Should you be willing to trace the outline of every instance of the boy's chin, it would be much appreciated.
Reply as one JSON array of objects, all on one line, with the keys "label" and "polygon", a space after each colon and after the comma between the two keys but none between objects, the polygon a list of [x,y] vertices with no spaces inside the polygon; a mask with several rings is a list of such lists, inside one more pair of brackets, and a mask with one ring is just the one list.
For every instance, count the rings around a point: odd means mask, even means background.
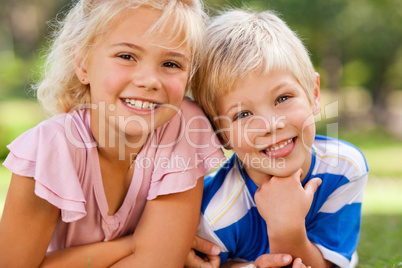
[{"label": "boy's chin", "polygon": [[277,177],[288,177],[293,176],[298,170],[299,172],[299,168],[284,168],[282,169],[275,169],[271,170],[271,171],[269,175]]}]

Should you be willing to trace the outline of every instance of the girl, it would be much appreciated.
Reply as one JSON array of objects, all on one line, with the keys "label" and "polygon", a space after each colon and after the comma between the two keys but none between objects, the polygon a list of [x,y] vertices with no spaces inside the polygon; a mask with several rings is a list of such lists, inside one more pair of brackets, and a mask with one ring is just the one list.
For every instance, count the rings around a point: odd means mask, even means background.
[{"label": "girl", "polygon": [[57,115],[23,134],[8,146],[10,153],[4,164],[13,173],[0,226],[0,267],[34,267],[52,265],[71,267],[82,265],[97,267],[128,265],[132,267],[179,267],[183,265],[197,228],[203,181],[202,176],[223,158],[218,143],[207,120],[194,103],[184,97],[188,83],[198,61],[198,50],[203,36],[205,15],[198,0],[79,0],[70,10],[56,38],[48,58],[48,71],[38,87],[38,98],[45,109]]}]

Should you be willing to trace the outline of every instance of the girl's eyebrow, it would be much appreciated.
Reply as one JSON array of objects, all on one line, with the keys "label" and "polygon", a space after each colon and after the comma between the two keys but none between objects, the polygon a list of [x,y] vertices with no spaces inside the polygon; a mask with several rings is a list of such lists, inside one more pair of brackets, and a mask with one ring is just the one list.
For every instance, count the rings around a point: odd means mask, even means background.
[{"label": "girl's eyebrow", "polygon": [[190,60],[182,53],[177,52],[173,51],[167,51],[169,52],[164,53],[168,56],[180,59],[186,62],[190,62]]},{"label": "girl's eyebrow", "polygon": [[141,47],[132,43],[126,42],[122,42],[114,44],[113,43],[112,47],[120,46],[125,47],[127,47],[141,51],[143,51],[145,50]]},{"label": "girl's eyebrow", "polygon": [[[146,50],[143,47],[136,45],[132,43],[126,42],[121,42],[119,43],[113,44],[112,47],[128,47],[142,52]],[[176,58],[180,59],[186,62],[190,62],[190,61],[187,56],[182,53],[168,50],[165,54],[164,52],[165,55]]]}]

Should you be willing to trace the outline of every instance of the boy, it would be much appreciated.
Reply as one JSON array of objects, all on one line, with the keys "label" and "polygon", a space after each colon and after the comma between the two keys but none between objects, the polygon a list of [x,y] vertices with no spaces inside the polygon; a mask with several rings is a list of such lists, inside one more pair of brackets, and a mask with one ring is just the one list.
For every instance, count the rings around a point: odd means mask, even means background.
[{"label": "boy", "polygon": [[254,262],[258,265],[265,256],[275,253],[285,253],[302,260],[305,265],[315,267],[349,267],[358,242],[360,226],[363,190],[367,180],[368,170],[364,157],[358,149],[343,141],[315,135],[314,115],[319,114],[321,106],[319,76],[315,72],[307,51],[299,39],[282,20],[269,11],[257,14],[245,11],[230,11],[215,19],[208,29],[203,61],[194,82],[193,91],[194,97],[212,122],[224,146],[233,149],[235,153],[227,163],[216,173],[205,179],[201,218],[197,235],[212,242],[221,248],[220,259],[228,266],[241,262]]}]

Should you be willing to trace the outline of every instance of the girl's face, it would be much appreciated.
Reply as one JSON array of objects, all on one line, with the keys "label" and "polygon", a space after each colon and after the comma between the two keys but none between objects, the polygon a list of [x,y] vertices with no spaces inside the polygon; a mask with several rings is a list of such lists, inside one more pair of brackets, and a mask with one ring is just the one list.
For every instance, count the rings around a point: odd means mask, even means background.
[{"label": "girl's face", "polygon": [[182,103],[188,80],[191,60],[189,51],[181,40],[167,41],[172,34],[170,28],[166,27],[162,33],[154,34],[144,34],[159,18],[162,12],[144,6],[119,15],[110,28],[98,41],[92,50],[87,64],[76,68],[77,76],[90,84],[91,103],[93,107],[91,111],[91,125],[95,138],[103,137],[112,141],[114,137],[124,137],[126,142],[135,143],[147,136],[152,130],[161,126],[174,116]]},{"label": "girl's face", "polygon": [[237,81],[234,89],[218,101],[218,111],[220,116],[221,134],[228,142],[245,165],[246,171],[256,184],[260,186],[262,181],[268,176],[286,177],[292,175],[302,167],[303,175],[307,175],[311,162],[311,149],[315,135],[315,127],[313,115],[318,113],[320,109],[319,80],[318,74],[315,91],[314,108],[310,103],[304,90],[289,71],[272,70],[268,75],[262,75],[258,73],[253,73]]}]

